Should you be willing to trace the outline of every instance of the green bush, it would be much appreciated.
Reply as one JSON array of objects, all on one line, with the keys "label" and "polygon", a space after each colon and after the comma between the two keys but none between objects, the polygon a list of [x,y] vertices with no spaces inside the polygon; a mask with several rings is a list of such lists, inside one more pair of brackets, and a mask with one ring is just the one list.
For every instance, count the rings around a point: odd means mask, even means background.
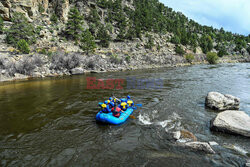
[{"label": "green bush", "polygon": [[194,55],[192,54],[187,54],[186,56],[185,54],[185,58],[189,63],[193,63],[192,62],[194,59]]},{"label": "green bush", "polygon": [[129,64],[131,60],[131,57],[129,55],[125,57],[125,59]]},{"label": "green bush", "polygon": [[119,55],[113,54],[110,56],[110,62],[114,64],[122,64],[122,59],[117,56]]},{"label": "green bush", "polygon": [[58,22],[58,16],[54,13],[53,13],[50,18],[50,21],[55,24]]},{"label": "green bush", "polygon": [[29,54],[30,52],[29,44],[23,39],[19,40],[17,43],[17,47],[19,50],[20,51],[25,54]]},{"label": "green bush", "polygon": [[45,11],[45,10],[42,4],[39,4],[38,6],[38,10],[40,13],[44,13]]},{"label": "green bush", "polygon": [[180,38],[179,37],[175,35],[175,36],[171,38],[170,42],[176,44],[180,44]]},{"label": "green bush", "polygon": [[207,60],[210,64],[216,64],[219,57],[218,57],[217,53],[213,52],[208,52],[206,56]]},{"label": "green bush", "polygon": [[152,49],[155,45],[154,46],[154,41],[152,35],[148,34],[145,36],[149,39],[148,40],[145,46],[146,49]]},{"label": "green bush", "polygon": [[175,52],[180,55],[186,54],[185,53],[185,52],[182,48],[181,46],[177,45],[175,49]]},{"label": "green bush", "polygon": [[0,15],[0,33],[4,33],[3,32],[4,25],[2,17]]}]

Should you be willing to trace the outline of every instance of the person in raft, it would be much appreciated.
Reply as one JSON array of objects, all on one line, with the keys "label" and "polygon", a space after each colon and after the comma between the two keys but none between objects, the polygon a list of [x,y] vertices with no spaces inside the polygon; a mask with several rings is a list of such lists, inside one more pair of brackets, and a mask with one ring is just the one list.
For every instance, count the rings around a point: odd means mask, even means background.
[{"label": "person in raft", "polygon": [[126,101],[126,103],[128,104],[128,108],[129,107],[135,106],[134,105],[133,99],[132,101],[131,98],[128,94]]},{"label": "person in raft", "polygon": [[121,113],[119,112],[121,112],[121,108],[117,107],[117,104],[112,102],[111,101],[112,108],[111,109],[112,114],[113,112],[113,116],[118,117],[116,118],[120,117]]}]

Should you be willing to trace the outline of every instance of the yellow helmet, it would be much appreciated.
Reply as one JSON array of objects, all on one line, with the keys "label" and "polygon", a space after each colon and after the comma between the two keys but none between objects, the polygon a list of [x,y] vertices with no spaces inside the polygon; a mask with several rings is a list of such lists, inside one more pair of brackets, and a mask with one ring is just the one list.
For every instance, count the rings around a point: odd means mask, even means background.
[{"label": "yellow helmet", "polygon": [[132,100],[128,100],[127,102],[129,106],[131,106],[133,102]]},{"label": "yellow helmet", "polygon": [[127,103],[126,102],[122,102],[121,105],[125,110]]},{"label": "yellow helmet", "polygon": [[108,104],[110,103],[110,100],[107,100]]},{"label": "yellow helmet", "polygon": [[105,104],[100,105],[103,107],[101,108],[106,108],[108,106]]}]

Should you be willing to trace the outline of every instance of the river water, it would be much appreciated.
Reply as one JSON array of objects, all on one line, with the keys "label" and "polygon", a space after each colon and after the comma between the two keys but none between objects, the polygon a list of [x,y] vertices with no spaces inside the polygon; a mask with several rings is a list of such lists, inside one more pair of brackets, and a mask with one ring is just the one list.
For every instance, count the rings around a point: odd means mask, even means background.
[{"label": "river water", "polygon": [[[205,98],[208,92],[213,91],[229,94],[242,98],[240,109],[250,115],[250,64],[219,64],[217,65],[199,65],[183,67],[157,69],[82,75],[62,78],[50,78],[10,83],[1,83],[0,88],[0,166],[171,166],[203,166],[243,166],[249,157],[250,147],[250,142],[248,138],[215,132],[209,130],[210,120],[215,117],[217,113],[204,107]],[[138,103],[144,105],[133,113],[136,119],[130,119],[124,124],[117,126],[97,124],[94,117],[98,111],[97,103],[108,98],[112,93],[119,97],[125,97],[128,93]],[[126,83],[123,90],[92,90],[86,89],[86,77],[95,77],[99,79],[106,79],[110,78],[121,79],[132,77],[139,79],[162,79],[164,84],[160,89],[127,89]],[[191,132],[201,141],[215,141],[220,145],[213,148],[217,154],[211,155],[181,147],[172,138],[172,132],[180,129],[185,129]]]}]

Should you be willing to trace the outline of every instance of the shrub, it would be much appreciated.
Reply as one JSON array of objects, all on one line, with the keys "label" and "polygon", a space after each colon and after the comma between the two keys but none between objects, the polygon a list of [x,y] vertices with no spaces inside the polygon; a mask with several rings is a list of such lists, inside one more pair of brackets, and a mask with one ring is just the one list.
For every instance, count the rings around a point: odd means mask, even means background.
[{"label": "shrub", "polygon": [[154,45],[154,41],[152,35],[147,34],[146,36],[148,37],[148,40],[145,46],[146,49],[152,49],[152,48]]},{"label": "shrub", "polygon": [[182,48],[181,46],[177,45],[175,48],[175,52],[180,55],[183,55],[185,52]]},{"label": "shrub", "polygon": [[24,39],[29,45],[35,43],[36,39],[36,35],[34,26],[30,23],[29,23],[27,19],[23,14],[19,13],[14,13],[14,15],[12,19],[13,24],[12,25],[8,31],[7,29],[6,41],[7,43],[12,45],[16,47],[17,47],[17,42],[22,39]]},{"label": "shrub", "polygon": [[114,54],[110,56],[110,62],[114,64],[122,64],[122,59],[119,58],[118,55]]},{"label": "shrub", "polygon": [[180,38],[176,35],[172,37],[170,41],[172,43],[176,44],[180,44]]},{"label": "shrub", "polygon": [[218,56],[220,57],[224,57],[223,56],[228,54],[226,50],[225,46],[222,46],[220,47],[219,48]]},{"label": "shrub", "polygon": [[30,52],[29,44],[23,39],[20,39],[22,40],[19,40],[17,44],[17,48],[18,48],[20,52],[21,50],[21,53],[27,54],[31,53]]},{"label": "shrub", "polygon": [[0,15],[0,33],[4,33],[3,32],[4,25],[2,17]]},{"label": "shrub", "polygon": [[94,60],[89,60],[86,65],[87,65],[88,70],[89,69],[93,69],[91,70],[95,69],[95,67],[96,65]]},{"label": "shrub", "polygon": [[192,63],[192,62],[194,59],[194,55],[192,54],[189,54],[185,55],[185,60],[186,58],[187,62]]},{"label": "shrub", "polygon": [[39,4],[38,6],[38,10],[40,13],[44,13],[45,11],[45,10],[42,4]]},{"label": "shrub", "polygon": [[58,16],[54,13],[53,13],[50,18],[50,21],[55,24],[58,22]]},{"label": "shrub", "polygon": [[131,60],[131,57],[129,55],[125,57],[125,59],[129,64]]},{"label": "shrub", "polygon": [[66,69],[70,70],[71,69],[75,68],[81,64],[82,60],[80,56],[80,55],[73,54],[73,55],[62,53],[64,52],[58,52],[52,55],[52,62],[51,69],[59,70]]},{"label": "shrub", "polygon": [[213,52],[208,52],[206,56],[207,60],[210,64],[216,64],[218,59],[218,57],[217,53]]},{"label": "shrub", "polygon": [[20,60],[21,61],[16,62],[15,68],[16,66],[16,71],[21,74],[28,75],[30,75],[36,67],[37,66],[33,63],[32,59],[29,58],[31,57],[26,56],[24,57]]}]

